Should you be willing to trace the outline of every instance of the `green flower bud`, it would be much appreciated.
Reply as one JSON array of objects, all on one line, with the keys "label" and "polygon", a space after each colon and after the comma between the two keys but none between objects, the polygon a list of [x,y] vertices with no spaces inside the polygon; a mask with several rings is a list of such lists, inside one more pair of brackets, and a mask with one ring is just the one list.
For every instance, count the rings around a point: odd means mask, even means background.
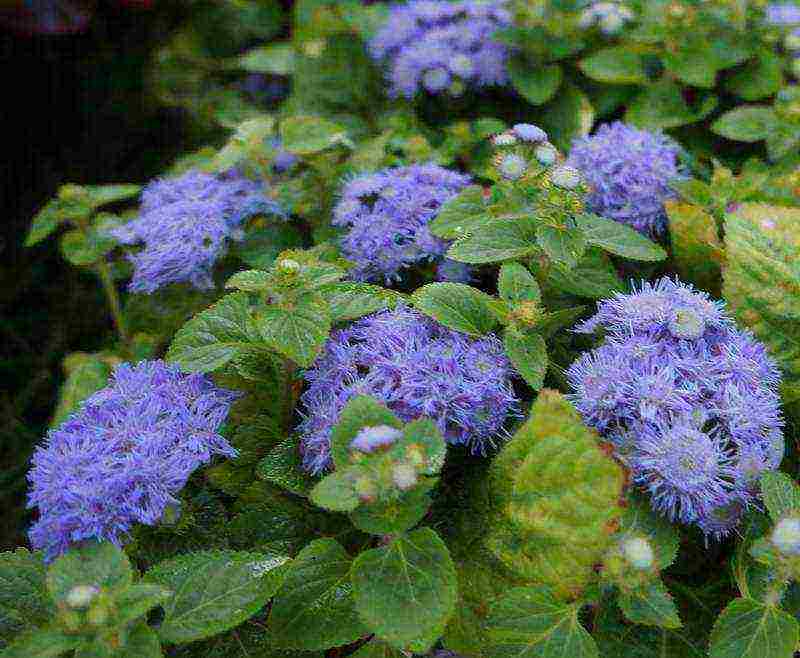
[{"label": "green flower bud", "polygon": [[558,153],[554,146],[548,143],[544,143],[536,147],[534,154],[539,163],[545,166],[549,166],[555,163],[558,157]]},{"label": "green flower bud", "polygon": [[527,168],[528,164],[524,158],[516,154],[505,154],[500,158],[497,164],[498,169],[503,178],[510,180],[516,180],[523,176]]},{"label": "green flower bud", "polygon": [[621,546],[623,554],[630,565],[639,570],[647,570],[653,567],[655,557],[653,549],[650,543],[647,539],[640,537],[633,537],[623,541]]},{"label": "green flower bud", "polygon": [[800,555],[800,518],[792,517],[782,519],[778,522],[773,530],[771,538],[772,542],[780,552],[786,555]]}]

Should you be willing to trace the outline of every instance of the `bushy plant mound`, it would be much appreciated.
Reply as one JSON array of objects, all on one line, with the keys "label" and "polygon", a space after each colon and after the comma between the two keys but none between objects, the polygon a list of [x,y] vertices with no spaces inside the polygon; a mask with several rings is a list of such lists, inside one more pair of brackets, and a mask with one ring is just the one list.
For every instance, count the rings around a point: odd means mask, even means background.
[{"label": "bushy plant mound", "polygon": [[180,158],[146,185],[64,185],[32,220],[27,246],[57,237],[65,260],[98,280],[109,316],[109,339],[97,351],[70,353],[52,425],[28,470],[31,547],[0,554],[0,656],[194,657],[463,655],[477,658],[685,656],[791,658],[800,647],[800,488],[796,483],[800,381],[800,6],[793,2],[557,2],[412,0],[408,3],[302,2],[244,2],[198,3],[152,59],[151,98],[181,108],[205,146]]}]

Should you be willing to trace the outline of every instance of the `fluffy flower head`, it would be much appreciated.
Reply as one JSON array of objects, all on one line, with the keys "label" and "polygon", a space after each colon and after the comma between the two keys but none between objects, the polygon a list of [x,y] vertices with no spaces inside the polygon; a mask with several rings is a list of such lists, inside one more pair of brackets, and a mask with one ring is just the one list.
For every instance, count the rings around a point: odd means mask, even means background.
[{"label": "fluffy flower head", "polygon": [[61,554],[73,543],[89,538],[120,544],[135,523],[150,525],[157,523],[169,506],[179,504],[176,496],[194,470],[218,455],[236,457],[236,452],[218,432],[238,394],[217,387],[204,375],[183,373],[175,366],[159,361],[143,361],[136,365],[122,364],[115,369],[108,386],[88,398],[77,411],[59,427],[49,432],[44,443],[34,453],[28,479],[30,483],[29,506],[39,508],[39,518],[30,531],[31,545],[45,550],[49,559]]},{"label": "fluffy flower head", "polygon": [[681,177],[678,160],[679,146],[669,138],[661,134],[638,129],[620,122],[601,125],[593,135],[574,140],[567,163],[582,172],[591,189],[586,201],[588,209],[595,213],[631,226],[645,235],[657,237],[667,229],[664,201],[676,196],[669,186],[670,181]]},{"label": "fluffy flower head", "polygon": [[405,422],[424,416],[434,420],[449,443],[468,445],[473,451],[482,452],[502,429],[507,418],[518,413],[518,402],[511,384],[512,370],[499,341],[493,336],[476,339],[448,329],[411,309],[401,306],[394,310],[377,313],[358,320],[348,327],[334,331],[321,356],[305,376],[309,386],[302,396],[304,417],[299,427],[304,465],[307,470],[317,473],[330,467],[330,435],[340,413],[351,397],[361,394],[370,395],[383,402]]},{"label": "fluffy flower head", "polygon": [[436,216],[441,205],[454,196],[469,183],[469,176],[456,173],[433,164],[427,164],[388,169],[356,177],[345,185],[341,199],[334,210],[333,224],[349,229],[341,243],[343,255],[357,265],[350,275],[357,280],[382,280],[388,283],[399,279],[401,270],[422,261],[438,259],[445,254],[447,243],[433,236],[427,228],[428,223]]},{"label": "fluffy flower head", "polygon": [[775,26],[791,26],[800,25],[800,6],[791,2],[781,2],[779,3],[772,3],[767,6],[765,10],[765,20],[767,24]]},{"label": "fluffy flower head", "polygon": [[127,245],[141,245],[141,250],[128,256],[134,267],[134,273],[130,286],[130,291],[150,293],[167,284],[177,282],[188,282],[200,289],[209,289],[213,287],[211,272],[215,262],[224,254],[229,239],[237,240],[243,237],[240,226],[245,219],[258,213],[283,214],[277,204],[263,195],[260,184],[237,174],[215,175],[191,171],[177,178],[156,180],[147,185],[142,193],[140,213],[137,218],[112,230],[111,234],[120,242]]},{"label": "fluffy flower head", "polygon": [[446,0],[412,0],[407,3],[393,6],[386,22],[369,44],[370,52],[375,59],[386,63],[391,84],[390,94],[411,98],[421,91],[436,94],[465,85],[476,87],[504,84],[507,79],[508,48],[492,38],[495,32],[512,22],[504,0],[464,0],[453,2]]},{"label": "fluffy flower head", "polygon": [[682,283],[665,278],[653,284],[645,282],[632,294],[620,294],[599,304],[598,313],[575,329],[583,334],[602,329],[607,337],[597,349],[581,356],[566,373],[574,392],[571,397],[585,420],[614,445],[617,456],[630,467],[634,482],[650,493],[652,507],[672,520],[696,524],[709,536],[722,537],[734,528],[744,510],[757,498],[759,473],[777,468],[784,453],[783,425],[778,396],[779,373],[763,347],[749,332],[738,330],[720,303]]}]

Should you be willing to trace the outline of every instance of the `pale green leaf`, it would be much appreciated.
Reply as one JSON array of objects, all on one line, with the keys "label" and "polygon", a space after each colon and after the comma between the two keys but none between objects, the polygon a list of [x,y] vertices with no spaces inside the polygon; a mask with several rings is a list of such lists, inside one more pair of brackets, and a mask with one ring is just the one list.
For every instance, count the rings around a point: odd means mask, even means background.
[{"label": "pale green leaf", "polygon": [[629,592],[619,592],[618,603],[626,618],[633,623],[671,628],[679,628],[681,624],[675,604],[670,595],[659,578],[655,578],[642,586]]},{"label": "pale green leaf", "polygon": [[744,142],[755,142],[765,139],[776,127],[779,121],[772,107],[751,105],[737,107],[725,113],[711,125],[711,130],[717,134],[732,140]]},{"label": "pale green leaf", "polygon": [[576,221],[584,233],[588,244],[599,247],[612,254],[639,261],[659,261],[666,258],[666,252],[661,247],[628,226],[610,219],[588,214],[576,216]]},{"label": "pale green leaf", "polygon": [[493,329],[497,321],[491,309],[493,298],[469,285],[458,283],[439,282],[426,285],[415,291],[412,297],[412,303],[418,310],[430,316],[448,328],[475,336],[485,335]]},{"label": "pale green leaf", "polygon": [[64,602],[72,589],[77,586],[90,586],[109,591],[124,590],[132,584],[133,572],[129,559],[123,551],[109,542],[90,541],[85,545],[73,548],[55,560],[48,569],[46,580],[48,591],[56,604]]},{"label": "pale green leaf", "polygon": [[749,599],[736,599],[725,608],[717,620],[711,633],[709,653],[710,658],[792,658],[800,636],[800,627],[795,619],[777,607],[764,605]]},{"label": "pale green leaf", "polygon": [[545,103],[555,95],[562,81],[562,69],[558,64],[554,64],[533,66],[523,60],[513,58],[509,65],[509,72],[512,83],[517,92],[532,104],[539,105]]},{"label": "pale green leaf", "polygon": [[510,326],[505,329],[504,340],[505,350],[513,366],[534,390],[539,390],[543,386],[548,364],[547,348],[544,340],[540,334],[531,332],[524,332]]},{"label": "pale green leaf", "polygon": [[316,295],[309,294],[300,298],[291,309],[282,308],[274,305],[261,309],[254,319],[254,324],[262,340],[284,356],[292,360],[302,367],[308,367],[313,363],[327,339],[331,326],[331,316],[327,303]]},{"label": "pale green leaf", "polygon": [[537,280],[521,263],[511,262],[502,265],[498,277],[498,291],[501,298],[509,302],[522,302],[526,301],[539,303],[541,299],[541,292]]},{"label": "pale green leaf", "polygon": [[767,471],[762,474],[761,481],[762,498],[772,520],[776,523],[786,515],[800,513],[800,486],[785,473],[774,471]]},{"label": "pale green leaf", "polygon": [[454,239],[462,237],[471,232],[479,226],[489,221],[491,217],[487,213],[487,207],[483,187],[474,185],[464,189],[457,195],[446,201],[439,210],[437,215],[429,224],[429,230],[435,235],[444,239]]},{"label": "pale green leaf", "polygon": [[516,259],[533,254],[538,248],[536,233],[537,222],[529,218],[511,217],[493,220],[476,228],[474,232],[456,241],[447,252],[448,257],[457,261],[473,264],[490,263]]},{"label": "pale green leaf", "polygon": [[579,68],[589,77],[600,82],[615,84],[640,84],[645,82],[647,78],[642,58],[640,54],[621,46],[603,48],[579,62]]}]

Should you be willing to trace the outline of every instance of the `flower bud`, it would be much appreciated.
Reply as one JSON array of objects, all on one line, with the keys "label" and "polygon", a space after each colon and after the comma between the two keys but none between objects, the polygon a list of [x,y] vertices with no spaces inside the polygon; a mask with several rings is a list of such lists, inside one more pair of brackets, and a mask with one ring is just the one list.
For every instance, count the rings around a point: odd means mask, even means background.
[{"label": "flower bud", "polygon": [[512,133],[506,132],[494,136],[492,139],[494,146],[499,147],[514,146],[517,142],[516,136]]},{"label": "flower bud", "polygon": [[800,30],[795,30],[785,36],[784,41],[784,48],[788,51],[800,51]]},{"label": "flower bud", "polygon": [[622,542],[622,552],[629,564],[635,568],[641,570],[648,570],[653,566],[655,557],[654,552],[650,543],[647,539],[640,537],[633,537],[627,539]]},{"label": "flower bud", "polygon": [[523,176],[527,168],[527,163],[524,158],[516,154],[511,153],[501,157],[497,165],[499,171],[503,178],[510,180],[517,180]]},{"label": "flower bud", "polygon": [[395,485],[400,489],[404,491],[410,489],[417,484],[417,473],[415,468],[409,464],[402,463],[394,466],[392,470],[392,478]]},{"label": "flower bud", "polygon": [[88,585],[79,585],[70,589],[66,597],[66,602],[69,607],[75,609],[84,609],[88,607],[100,591],[96,586]]},{"label": "flower bud", "polygon": [[367,476],[362,476],[355,480],[353,487],[356,493],[361,500],[365,502],[370,502],[374,500],[377,494],[377,486],[373,479]]},{"label": "flower bud", "polygon": [[532,124],[521,123],[513,126],[513,132],[521,141],[533,143],[546,142],[548,138],[547,133],[539,127]]},{"label": "flower bud", "polygon": [[536,147],[534,154],[539,163],[545,166],[549,166],[555,163],[558,156],[558,152],[552,144],[548,143],[543,143]]},{"label": "flower bud", "polygon": [[582,176],[578,170],[569,166],[563,165],[553,170],[551,174],[551,180],[552,184],[563,189],[570,190],[575,190],[582,184]]},{"label": "flower bud", "polygon": [[281,259],[278,264],[278,268],[279,272],[286,274],[292,274],[297,273],[300,269],[300,264],[296,261],[292,259]]},{"label": "flower bud", "polygon": [[425,72],[422,79],[423,85],[428,92],[435,93],[445,90],[450,83],[450,76],[446,69],[438,66],[437,68],[431,69]]},{"label": "flower bud", "polygon": [[359,431],[355,438],[351,441],[350,448],[365,453],[369,453],[373,452],[379,448],[387,447],[393,444],[402,436],[402,432],[395,428],[385,425],[365,427]]},{"label": "flower bud", "polygon": [[776,525],[772,533],[771,540],[780,552],[786,555],[800,555],[800,518],[789,517],[780,520]]}]

